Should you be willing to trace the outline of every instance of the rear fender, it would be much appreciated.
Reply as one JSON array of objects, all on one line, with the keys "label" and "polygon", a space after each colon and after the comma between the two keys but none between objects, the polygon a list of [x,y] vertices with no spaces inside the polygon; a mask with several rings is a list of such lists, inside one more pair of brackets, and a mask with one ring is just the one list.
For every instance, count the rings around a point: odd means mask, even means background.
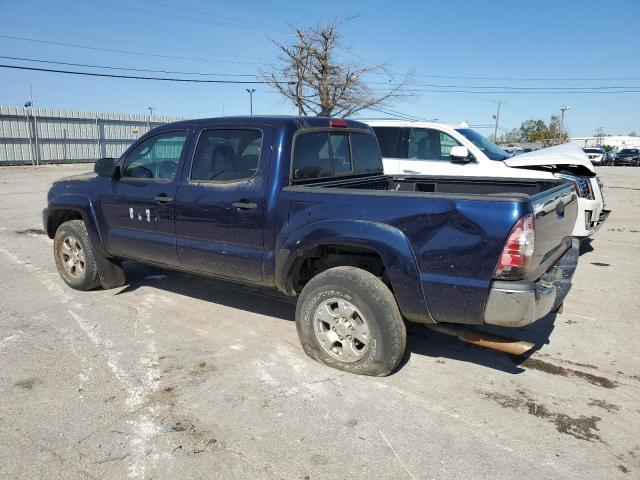
[{"label": "rear fender", "polygon": [[326,245],[361,247],[375,252],[381,257],[399,307],[404,317],[414,322],[429,323],[433,322],[426,304],[416,260],[407,238],[399,229],[381,223],[345,220],[329,220],[308,224],[295,230],[285,227],[276,241],[276,285],[282,292],[291,293],[291,286],[287,284],[295,261],[314,248]]}]

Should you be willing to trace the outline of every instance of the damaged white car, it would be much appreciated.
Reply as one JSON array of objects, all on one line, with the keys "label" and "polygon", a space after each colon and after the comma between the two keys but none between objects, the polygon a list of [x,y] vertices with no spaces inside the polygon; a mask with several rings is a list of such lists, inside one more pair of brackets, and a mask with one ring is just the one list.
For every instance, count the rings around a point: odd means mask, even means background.
[{"label": "damaged white car", "polygon": [[609,214],[604,199],[602,182],[596,175],[594,167],[582,150],[575,145],[565,144],[538,150],[512,157],[489,140],[465,124],[455,125],[430,122],[391,120],[364,120],[376,133],[383,157],[385,174],[403,176],[430,175],[460,177],[503,177],[518,179],[550,179],[560,177],[569,179],[574,182],[579,198],[579,212],[572,236],[585,238],[593,235]]}]

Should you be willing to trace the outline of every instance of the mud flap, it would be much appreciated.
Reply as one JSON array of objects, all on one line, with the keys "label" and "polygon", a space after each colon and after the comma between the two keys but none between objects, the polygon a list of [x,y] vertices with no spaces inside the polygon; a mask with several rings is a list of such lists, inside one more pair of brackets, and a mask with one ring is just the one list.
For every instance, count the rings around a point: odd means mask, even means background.
[{"label": "mud flap", "polygon": [[105,290],[119,287],[125,285],[126,281],[125,274],[120,262],[106,258],[96,253],[94,256],[102,286]]}]

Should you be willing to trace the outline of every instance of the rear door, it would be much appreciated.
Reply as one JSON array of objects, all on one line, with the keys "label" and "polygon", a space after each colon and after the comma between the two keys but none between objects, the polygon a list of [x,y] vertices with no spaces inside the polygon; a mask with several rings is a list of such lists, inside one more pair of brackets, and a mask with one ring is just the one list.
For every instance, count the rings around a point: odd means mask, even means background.
[{"label": "rear door", "polygon": [[462,164],[451,163],[449,154],[453,146],[462,144],[445,132],[429,128],[411,128],[408,137],[407,155],[400,161],[400,175],[443,175],[448,176],[469,175],[480,174],[474,167],[474,163]]},{"label": "rear door", "polygon": [[106,227],[106,242],[109,250],[113,255],[172,266],[177,265],[176,245],[174,225],[174,203],[178,182],[178,172],[185,152],[189,134],[186,130],[159,133],[144,140],[128,152],[120,165],[121,173],[120,178],[110,180],[103,188],[101,199],[102,224]]},{"label": "rear door", "polygon": [[372,128],[376,135],[382,156],[384,168],[384,173],[388,175],[398,175],[402,173],[401,168],[401,159],[407,157],[408,134],[409,128],[391,126],[387,127],[378,127],[374,126]]},{"label": "rear door", "polygon": [[191,162],[184,171],[184,180],[178,189],[176,205],[176,230],[178,258],[184,268],[212,275],[228,277],[253,283],[261,283],[264,245],[266,190],[268,181],[272,148],[273,128],[229,128],[216,127],[201,129]]}]

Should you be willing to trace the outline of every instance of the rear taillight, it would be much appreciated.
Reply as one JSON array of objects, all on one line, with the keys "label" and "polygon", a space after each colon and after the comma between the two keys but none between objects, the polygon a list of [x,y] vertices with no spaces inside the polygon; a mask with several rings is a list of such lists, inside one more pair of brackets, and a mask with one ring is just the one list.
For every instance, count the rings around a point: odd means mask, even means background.
[{"label": "rear taillight", "polygon": [[508,237],[497,264],[496,267],[494,278],[498,279],[515,280],[525,278],[534,252],[534,219],[533,214],[527,214],[518,220],[512,229]]}]

